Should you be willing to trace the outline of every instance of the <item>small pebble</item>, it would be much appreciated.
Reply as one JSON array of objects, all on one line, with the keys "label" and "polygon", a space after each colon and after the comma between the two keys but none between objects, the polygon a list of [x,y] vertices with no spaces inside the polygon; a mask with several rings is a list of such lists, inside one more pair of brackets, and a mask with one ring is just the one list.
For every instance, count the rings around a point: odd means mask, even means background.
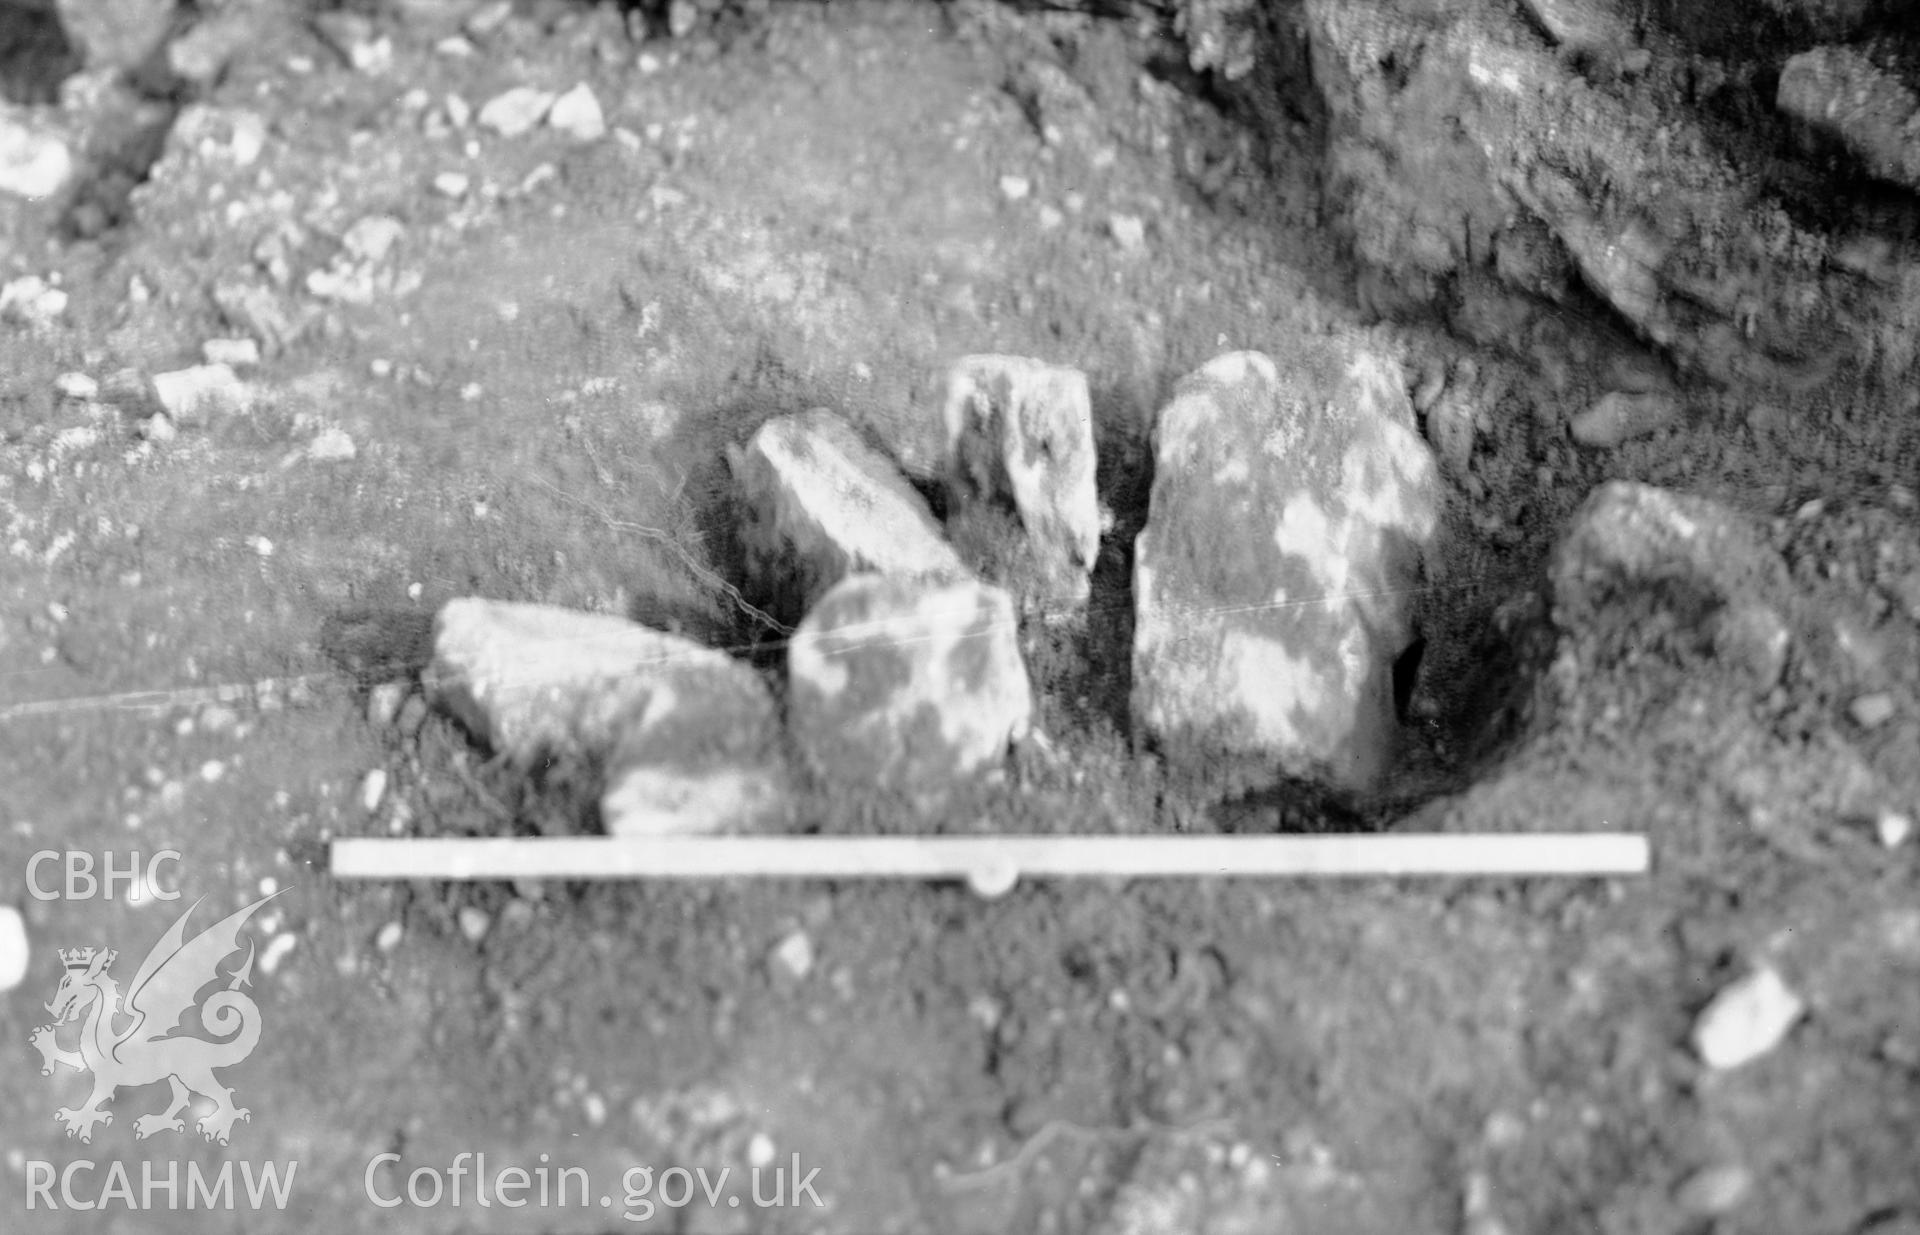
[{"label": "small pebble", "polygon": [[1676,1204],[1690,1213],[1706,1217],[1721,1216],[1737,1207],[1746,1197],[1752,1187],[1752,1175],[1744,1166],[1737,1164],[1719,1164],[1697,1170],[1678,1186],[1675,1195]]},{"label": "small pebble", "polygon": [[353,223],[341,237],[342,246],[348,255],[361,262],[377,264],[385,260],[404,234],[406,228],[398,219],[384,215],[365,216]]},{"label": "small pebble", "polygon": [[458,93],[448,93],[443,104],[448,120],[454,128],[465,128],[473,116],[471,105]]},{"label": "small pebble", "polygon": [[1890,849],[1897,848],[1906,842],[1912,835],[1914,828],[1913,820],[1902,812],[1886,811],[1880,814],[1876,822],[1876,830],[1879,841],[1885,847]]},{"label": "small pebble", "polygon": [[1805,1002],[1791,990],[1774,970],[1762,967],[1733,983],[1718,993],[1700,1015],[1693,1030],[1693,1044],[1702,1061],[1715,1070],[1732,1069],[1761,1058],[1777,1047],[1805,1012]]},{"label": "small pebble", "polygon": [[1055,230],[1064,223],[1064,216],[1058,208],[1050,205],[1042,205],[1037,212],[1037,217],[1040,227],[1044,230]]},{"label": "small pebble", "polygon": [[402,682],[389,682],[376,685],[370,690],[366,716],[371,726],[384,729],[393,723],[407,697],[407,685]]},{"label": "small pebble", "polygon": [[218,364],[237,369],[258,366],[261,358],[259,344],[249,337],[207,339],[202,345],[203,360],[209,364]]},{"label": "small pebble", "polygon": [[17,278],[0,287],[0,316],[29,325],[43,327],[50,325],[64,313],[68,304],[68,293],[38,276],[29,276]]},{"label": "small pebble", "polygon": [[471,178],[465,173],[449,171],[436,175],[432,183],[435,191],[442,196],[454,199],[465,197],[471,187]]},{"label": "small pebble", "polygon": [[477,116],[479,125],[509,139],[528,133],[545,118],[555,102],[554,94],[529,87],[514,87],[496,96],[483,105]]},{"label": "small pebble", "polygon": [[396,727],[403,736],[412,737],[419,732],[427,716],[428,706],[424,698],[417,694],[408,698],[397,716]]},{"label": "small pebble", "polygon": [[55,382],[55,389],[64,398],[77,401],[88,401],[98,397],[100,385],[93,377],[81,372],[68,372],[60,375]]},{"label": "small pebble", "polygon": [[1572,419],[1570,427],[1574,440],[1584,446],[1604,448],[1617,446],[1629,440],[1650,434],[1678,421],[1682,410],[1679,401],[1672,396],[1661,392],[1630,393],[1615,391],[1604,396]]},{"label": "small pebble", "polygon": [[1027,178],[1016,175],[1003,175],[998,181],[1000,194],[1009,202],[1017,202],[1028,197],[1031,190],[1031,183]]},{"label": "small pebble", "polygon": [[772,1139],[764,1133],[755,1132],[747,1144],[747,1159],[751,1168],[760,1169],[771,1165],[779,1152]]},{"label": "small pebble", "polygon": [[482,941],[489,931],[492,924],[491,916],[484,910],[476,906],[465,906],[459,911],[458,922],[461,933],[470,942],[476,944]]},{"label": "small pebble", "polygon": [[1877,728],[1892,718],[1896,710],[1893,698],[1887,692],[1876,692],[1856,697],[1849,706],[1849,715],[1861,728],[1869,730]]},{"label": "small pebble", "polygon": [[76,162],[67,143],[54,134],[38,131],[9,116],[0,119],[0,191],[31,199],[45,199],[59,192],[72,177]]},{"label": "small pebble", "polygon": [[773,951],[771,959],[777,974],[783,974],[797,981],[805,980],[814,964],[814,950],[809,936],[804,931],[794,931],[783,939]]},{"label": "small pebble", "polygon": [[384,953],[393,951],[401,943],[405,930],[399,921],[390,921],[380,928],[374,940],[376,949]]},{"label": "small pebble", "polygon": [[1115,214],[1108,219],[1109,233],[1122,250],[1130,254],[1136,254],[1144,251],[1146,242],[1144,222],[1136,216]]},{"label": "small pebble", "polygon": [[548,126],[578,142],[598,141],[606,132],[605,117],[597,98],[585,83],[581,83],[561,95],[554,101],[546,119]]},{"label": "small pebble", "polygon": [[210,760],[202,763],[199,773],[202,780],[208,783],[214,783],[222,779],[226,771],[226,766],[222,761]]},{"label": "small pebble", "polygon": [[213,734],[223,733],[232,729],[238,724],[238,715],[230,708],[216,704],[203,709],[198,715],[198,725],[203,731]]},{"label": "small pebble", "polygon": [[0,993],[11,991],[23,981],[29,968],[30,948],[23,917],[17,909],[10,905],[0,905]]},{"label": "small pebble", "polygon": [[354,459],[357,447],[350,435],[335,426],[323,430],[308,443],[306,454],[310,459],[320,462],[342,461]]},{"label": "small pebble", "polygon": [[297,936],[289,932],[275,936],[267,945],[259,957],[259,965],[262,972],[268,974],[273,973],[284,959],[296,946],[298,942]]},{"label": "small pebble", "polygon": [[274,543],[269,539],[263,536],[256,536],[249,542],[257,555],[264,558],[272,556],[275,551]]},{"label": "small pebble", "polygon": [[360,805],[366,813],[370,814],[377,810],[386,793],[388,778],[388,772],[381,767],[368,771],[362,781],[359,794]]}]

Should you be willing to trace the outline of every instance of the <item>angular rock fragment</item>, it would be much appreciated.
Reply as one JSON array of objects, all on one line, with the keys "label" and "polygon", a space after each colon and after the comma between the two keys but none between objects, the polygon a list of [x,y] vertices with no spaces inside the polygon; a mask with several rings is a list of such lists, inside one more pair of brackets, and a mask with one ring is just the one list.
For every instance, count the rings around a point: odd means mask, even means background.
[{"label": "angular rock fragment", "polygon": [[1732,512],[1710,500],[1636,483],[1615,481],[1600,487],[1577,513],[1553,560],[1555,620],[1565,629],[1577,633],[1606,626],[1605,613],[1626,594],[1646,593],[1684,629],[1696,630],[1708,640],[1716,658],[1748,673],[1757,690],[1768,690],[1780,679],[1792,633],[1768,598],[1790,592],[1785,564],[1754,530]]},{"label": "angular rock fragment", "polygon": [[605,134],[607,128],[602,108],[589,85],[581,83],[559,96],[554,102],[546,117],[547,125],[580,143],[595,141]]},{"label": "angular rock fragment", "polygon": [[1225,755],[1236,762],[1236,778],[1257,787],[1291,774],[1361,791],[1376,784],[1389,761],[1397,728],[1391,686],[1394,663],[1413,643],[1412,597],[1437,528],[1438,488],[1433,460],[1416,432],[1399,364],[1352,343],[1303,338],[1282,365],[1259,352],[1224,354],[1182,381],[1155,425],[1155,475],[1148,520],[1136,547],[1133,711],[1136,723],[1176,763],[1209,764]]},{"label": "angular rock fragment", "polygon": [[1851,48],[1828,45],[1789,57],[1779,76],[1775,103],[1783,112],[1834,137],[1851,150],[1875,176],[1920,191],[1920,96]]},{"label": "angular rock fragment", "polygon": [[556,100],[556,94],[529,87],[513,87],[491,98],[480,109],[477,119],[479,125],[507,138],[522,137],[545,119]]},{"label": "angular rock fragment", "polygon": [[1100,519],[1091,406],[1086,376],[1080,371],[1014,356],[980,355],[963,358],[949,372],[944,411],[947,442],[949,487],[956,505],[979,501],[1007,501],[1018,513],[1055,598],[1084,602],[1099,545]]},{"label": "angular rock fragment", "polygon": [[764,827],[782,811],[785,779],[775,702],[757,672],[719,651],[619,618],[540,605],[468,598],[448,602],[435,619],[433,660],[423,678],[429,694],[493,749],[522,767],[547,756],[602,761],[607,773],[601,815],[615,834],[665,834]]},{"label": "angular rock fragment", "polygon": [[1012,598],[1001,589],[971,580],[944,583],[865,574],[846,578],[820,599],[795,633],[789,647],[789,730],[815,775],[831,783],[936,793],[943,787],[990,769],[1030,727],[1032,690],[1019,649]]},{"label": "angular rock fragment", "polygon": [[729,450],[728,458],[746,516],[740,534],[751,581],[780,617],[799,618],[824,592],[849,574],[864,572],[949,579],[969,578],[969,572],[942,534],[922,498],[886,458],[864,442],[852,425],[830,411],[820,409],[770,420],[743,447]]}]

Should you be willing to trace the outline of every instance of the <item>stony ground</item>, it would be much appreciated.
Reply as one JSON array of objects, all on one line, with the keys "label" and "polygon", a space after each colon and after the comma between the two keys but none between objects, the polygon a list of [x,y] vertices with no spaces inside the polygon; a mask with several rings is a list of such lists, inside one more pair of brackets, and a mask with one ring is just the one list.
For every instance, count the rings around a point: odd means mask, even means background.
[{"label": "stony ground", "polygon": [[[1920,558],[1910,377],[1879,356],[1811,383],[1776,363],[1709,386],[1591,298],[1548,311],[1550,332],[1422,305],[1417,279],[1361,275],[1322,200],[1325,116],[1207,87],[1153,22],[926,4],[777,5],[730,37],[633,40],[617,11],[563,4],[489,10],[415,0],[367,15],[257,5],[161,95],[90,72],[35,110],[93,169],[77,198],[6,201],[6,370],[0,377],[0,900],[21,910],[33,948],[25,981],[0,1001],[0,1196],[24,1198],[29,1162],[299,1162],[286,1212],[24,1212],[6,1229],[720,1231],[1912,1232],[1920,1229],[1920,871],[1900,825],[1920,811]],[[1654,838],[1654,876],[1620,883],[1035,885],[991,903],[949,886],[372,886],[329,879],[325,843],[335,835],[561,833],[592,827],[591,798],[559,768],[528,784],[411,699],[426,626],[442,601],[474,594],[620,613],[767,661],[780,634],[739,602],[723,452],[772,414],[832,405],[912,467],[931,467],[943,369],[981,350],[1073,363],[1091,376],[1105,499],[1114,511],[1085,635],[1028,632],[1042,724],[1060,753],[954,810],[944,830],[1640,829]],[[1224,349],[1264,347],[1335,321],[1404,356],[1449,480],[1450,558],[1434,582],[1416,756],[1386,801],[1341,804],[1301,788],[1224,806],[1132,745],[1126,730],[1129,544],[1146,516],[1147,426],[1175,380]],[[158,1086],[124,1093],[91,1147],[65,1141],[52,1113],[84,1096],[80,1077],[43,1077],[28,1041],[61,974],[56,948],[117,946],[120,978],[192,897],[224,912],[269,891],[255,976],[266,1036],[226,1077],[253,1116],[223,1149],[186,1132],[135,1142],[131,1118],[165,1102]],[[1769,683],[1700,634],[1688,579],[1554,615],[1550,557],[1584,499],[1612,478],[1709,496],[1753,546],[1726,570],[1781,616],[1791,647]],[[375,1154],[442,1169],[467,1150],[501,1166],[582,1165],[610,1206],[373,1209],[364,1182]],[[27,862],[42,851],[178,853],[179,903],[33,899]],[[1694,1033],[1712,999],[1755,973],[1776,973],[1804,1015],[1755,1062],[1713,1068]],[[625,1169],[730,1168],[739,1206],[622,1197]],[[1570,425],[1606,390],[1666,392],[1686,413],[1638,437]],[[1900,280],[1911,212],[1879,189],[1843,221]],[[1838,155],[1735,144],[1796,210]],[[754,1207],[745,1172],[798,1156],[824,1206]],[[1685,72],[1598,76],[1632,110],[1690,107]],[[213,357],[235,367],[196,413],[166,416],[168,375]],[[512,88],[562,94],[584,84],[598,105],[514,132]],[[885,802],[825,802],[819,831],[900,830]]]}]

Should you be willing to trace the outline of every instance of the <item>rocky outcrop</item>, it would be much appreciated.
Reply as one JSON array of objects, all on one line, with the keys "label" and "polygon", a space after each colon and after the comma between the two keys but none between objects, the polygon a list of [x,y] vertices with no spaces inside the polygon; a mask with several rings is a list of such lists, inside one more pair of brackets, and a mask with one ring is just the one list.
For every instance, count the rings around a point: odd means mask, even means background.
[{"label": "rocky outcrop", "polygon": [[1256,352],[1225,354],[1182,381],[1155,425],[1155,477],[1148,521],[1136,547],[1133,709],[1137,726],[1177,762],[1206,763],[1226,757],[1244,765],[1237,779],[1268,784],[1284,775],[1317,778],[1356,791],[1373,787],[1391,760],[1397,728],[1391,685],[1394,662],[1413,643],[1412,602],[1437,525],[1438,486],[1432,457],[1417,435],[1399,364],[1350,339],[1302,339],[1280,363]]},{"label": "rocky outcrop", "polygon": [[[1718,381],[1820,381],[1852,344],[1830,306],[1852,302],[1831,285],[1820,242],[1752,192],[1752,180],[1687,111],[1654,109],[1601,73],[1589,81],[1515,12],[1474,7],[1413,13],[1387,0],[1304,0],[1315,80],[1329,108],[1326,192],[1334,223],[1368,271],[1362,288],[1380,311],[1454,303],[1465,316],[1488,297],[1518,294],[1563,301],[1582,284],[1684,367]],[[1572,37],[1574,12],[1582,29],[1620,29],[1578,5],[1535,3],[1548,30]]]}]

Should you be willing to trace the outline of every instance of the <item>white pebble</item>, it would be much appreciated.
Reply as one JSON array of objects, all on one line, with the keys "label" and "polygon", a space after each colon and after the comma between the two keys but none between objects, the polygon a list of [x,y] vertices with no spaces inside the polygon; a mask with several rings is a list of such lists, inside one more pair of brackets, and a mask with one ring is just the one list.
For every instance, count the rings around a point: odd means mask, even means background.
[{"label": "white pebble", "polygon": [[1718,993],[1700,1015],[1693,1032],[1693,1045],[1704,1063],[1715,1069],[1731,1069],[1759,1059],[1778,1046],[1805,1011],[1804,1001],[1790,989],[1773,969],[1762,967],[1733,983]]},{"label": "white pebble", "polygon": [[392,952],[401,943],[405,930],[399,921],[390,921],[381,927],[375,938],[375,947],[382,953]]},{"label": "white pebble", "polygon": [[207,339],[202,345],[203,360],[209,364],[222,364],[234,369],[258,366],[261,358],[258,342],[249,337]]},{"label": "white pebble", "polygon": [[257,536],[252,539],[251,544],[257,555],[264,558],[272,556],[275,550],[274,542],[263,536]]},{"label": "white pebble", "polygon": [[449,122],[456,128],[464,128],[472,118],[472,108],[463,97],[456,93],[449,93],[444,100],[444,108]]},{"label": "white pebble", "polygon": [[1016,175],[1003,175],[999,180],[999,189],[1003,197],[1010,202],[1023,200],[1030,195],[1031,183],[1027,178]]},{"label": "white pebble", "polygon": [[1681,404],[1672,396],[1662,392],[1628,393],[1615,391],[1605,395],[1572,419],[1570,429],[1573,440],[1584,446],[1606,448],[1617,446],[1628,440],[1653,433],[1677,421],[1682,413]]},{"label": "white pebble", "polygon": [[1734,1163],[1704,1167],[1690,1175],[1676,1191],[1675,1200],[1686,1212],[1706,1216],[1718,1216],[1733,1210],[1743,1201],[1751,1190],[1753,1176],[1743,1165]]},{"label": "white pebble", "polygon": [[596,1093],[589,1093],[582,1099],[582,1111],[589,1125],[596,1128],[603,1125],[607,1116],[607,1107],[604,1098]]},{"label": "white pebble", "polygon": [[1853,720],[1863,729],[1875,729],[1893,717],[1896,711],[1896,705],[1891,695],[1885,692],[1875,692],[1855,697],[1849,706],[1849,712]]},{"label": "white pebble", "polygon": [[53,196],[63,188],[73,174],[75,161],[67,143],[53,134],[36,131],[13,119],[0,120],[0,191],[31,199],[42,199]]},{"label": "white pebble", "polygon": [[306,453],[310,459],[321,462],[342,461],[354,459],[357,447],[350,435],[335,426],[320,431],[308,445]]},{"label": "white pebble", "polygon": [[449,171],[436,175],[433,181],[433,189],[442,196],[454,199],[462,198],[468,193],[472,179],[465,173]]},{"label": "white pebble", "polygon": [[298,943],[298,937],[289,932],[275,936],[261,953],[259,960],[260,969],[263,973],[272,974]]},{"label": "white pebble", "polygon": [[491,927],[491,917],[486,911],[474,906],[466,906],[459,911],[458,922],[461,933],[468,941],[477,944],[486,936]]},{"label": "white pebble", "polygon": [[368,723],[377,728],[385,728],[392,724],[406,698],[407,688],[405,683],[396,681],[378,684],[370,690],[367,711]]},{"label": "white pebble", "polygon": [[604,114],[596,97],[586,83],[580,83],[554,101],[546,119],[549,126],[579,142],[592,142],[604,136],[606,129]]},{"label": "white pebble", "polygon": [[202,763],[199,773],[202,780],[208,783],[215,783],[224,777],[226,770],[225,764],[217,760],[210,760]]},{"label": "white pebble", "polygon": [[78,371],[64,373],[55,379],[55,389],[64,398],[79,401],[93,400],[99,393],[99,382],[87,374]]},{"label": "white pebble", "polygon": [[392,216],[374,215],[361,218],[349,227],[342,237],[342,246],[349,255],[360,261],[376,264],[384,260],[404,234],[404,225]]},{"label": "white pebble", "polygon": [[30,949],[24,921],[19,911],[11,905],[0,905],[0,994],[12,990],[23,981],[29,967]]},{"label": "white pebble", "polygon": [[773,1163],[777,1155],[777,1148],[771,1138],[764,1133],[757,1132],[750,1138],[747,1148],[747,1159],[750,1166],[756,1169],[765,1168]]},{"label": "white pebble", "polygon": [[155,413],[140,423],[140,432],[147,441],[163,444],[173,441],[177,436],[177,430],[171,418],[163,413]]},{"label": "white pebble", "polygon": [[1906,842],[1913,832],[1914,826],[1912,819],[1903,813],[1892,811],[1885,811],[1879,817],[1876,824],[1878,837],[1883,846],[1890,849],[1898,847]]},{"label": "white pebble", "polygon": [[377,809],[385,795],[389,775],[385,769],[376,768],[368,772],[363,779],[359,795],[360,804],[365,812],[371,814]]},{"label": "white pebble", "polygon": [[0,287],[0,315],[35,326],[47,326],[64,313],[68,303],[68,294],[40,277],[31,275],[17,278]]},{"label": "white pebble", "polygon": [[1138,216],[1114,214],[1107,220],[1110,234],[1122,250],[1130,254],[1145,251],[1145,224]]},{"label": "white pebble", "polygon": [[518,137],[530,131],[545,118],[554,104],[555,95],[529,87],[514,87],[490,99],[480,110],[477,118],[480,125],[508,138]]},{"label": "white pebble", "polygon": [[810,972],[814,962],[814,953],[810,938],[805,932],[796,930],[784,938],[773,951],[772,959],[777,967],[795,980],[804,980]]}]

